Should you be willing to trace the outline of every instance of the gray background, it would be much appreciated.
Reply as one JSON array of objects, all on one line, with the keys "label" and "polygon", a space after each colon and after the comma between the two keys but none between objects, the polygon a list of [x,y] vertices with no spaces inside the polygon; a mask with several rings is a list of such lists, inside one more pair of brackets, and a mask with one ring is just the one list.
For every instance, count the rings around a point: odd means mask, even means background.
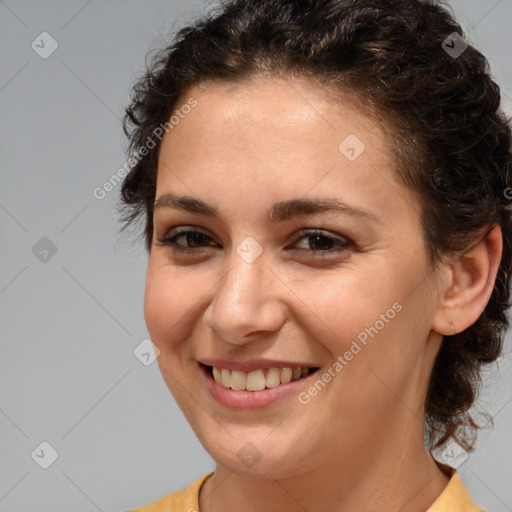
[{"label": "gray background", "polygon": [[[0,152],[1,164],[0,215],[2,262],[0,269],[0,312],[1,346],[0,371],[0,511],[118,511],[145,504],[184,486],[215,467],[195,437],[169,394],[155,363],[145,367],[132,352],[147,336],[142,312],[146,257],[142,244],[131,244],[119,235],[114,213],[119,185],[102,200],[95,199],[92,191],[111,177],[125,162],[124,143],[120,122],[132,83],[142,70],[147,51],[162,46],[171,33],[206,8],[202,1],[63,1],[0,0]],[[512,376],[510,335],[500,364],[489,372],[488,388],[479,405],[494,415],[495,429],[481,433],[476,451],[458,469],[477,502],[492,512],[512,511],[510,475],[512,468]],[[488,56],[494,74],[503,91],[505,108],[512,114],[512,68],[510,63],[512,0],[453,0],[451,4],[472,41]],[[30,45],[45,30],[60,45],[51,56],[43,60]],[[45,440],[60,454],[47,470],[35,463],[49,457],[48,449],[39,459],[30,455]],[[46,236],[58,251],[53,255],[48,241],[38,242]]]}]

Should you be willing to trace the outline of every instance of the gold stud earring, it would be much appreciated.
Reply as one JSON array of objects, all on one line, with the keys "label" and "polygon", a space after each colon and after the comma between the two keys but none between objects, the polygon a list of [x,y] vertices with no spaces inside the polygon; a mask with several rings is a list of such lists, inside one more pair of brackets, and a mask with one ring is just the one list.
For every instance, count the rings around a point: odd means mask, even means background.
[{"label": "gold stud earring", "polygon": [[451,335],[455,335],[457,334],[454,327],[453,322],[454,321],[450,322],[451,327],[453,334]]}]

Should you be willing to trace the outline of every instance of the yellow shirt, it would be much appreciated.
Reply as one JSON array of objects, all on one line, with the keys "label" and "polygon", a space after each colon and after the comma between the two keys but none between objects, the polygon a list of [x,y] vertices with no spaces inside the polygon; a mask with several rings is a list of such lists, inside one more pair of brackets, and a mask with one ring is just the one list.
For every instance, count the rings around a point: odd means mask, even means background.
[{"label": "yellow shirt", "polygon": [[[142,507],[131,510],[127,512],[199,512],[199,506],[198,499],[201,486],[213,473],[209,473],[189,485],[186,489],[175,492],[157,501]],[[475,505],[467,489],[460,479],[458,473],[454,471],[447,486],[441,494],[426,512],[485,512],[483,509]]]}]

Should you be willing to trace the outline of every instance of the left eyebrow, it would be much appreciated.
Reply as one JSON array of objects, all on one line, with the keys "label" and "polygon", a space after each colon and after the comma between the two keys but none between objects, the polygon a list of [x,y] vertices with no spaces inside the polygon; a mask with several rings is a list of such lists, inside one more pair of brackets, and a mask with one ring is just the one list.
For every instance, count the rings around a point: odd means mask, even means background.
[{"label": "left eyebrow", "polygon": [[[356,217],[360,217],[378,224],[382,222],[376,214],[368,210],[348,205],[336,199],[322,198],[297,198],[276,203],[269,209],[268,216],[269,220],[273,223],[283,222],[296,217],[309,215],[319,213],[335,212]],[[200,199],[189,196],[179,196],[168,193],[160,196],[154,203],[154,209],[165,208],[174,208],[211,217],[220,217],[216,208]]]},{"label": "left eyebrow", "polygon": [[368,210],[348,205],[336,199],[318,198],[301,198],[299,199],[293,199],[280,202],[273,205],[269,211],[269,217],[272,222],[282,222],[298,216],[308,215],[318,213],[335,212],[356,217],[360,217],[371,221],[380,224],[381,222],[378,216],[374,213]]}]

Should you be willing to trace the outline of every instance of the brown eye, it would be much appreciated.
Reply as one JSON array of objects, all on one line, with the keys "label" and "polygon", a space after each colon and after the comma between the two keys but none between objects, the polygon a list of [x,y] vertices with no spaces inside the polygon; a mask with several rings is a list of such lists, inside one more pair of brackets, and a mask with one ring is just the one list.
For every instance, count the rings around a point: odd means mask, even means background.
[{"label": "brown eye", "polygon": [[294,244],[295,247],[302,245],[302,247],[298,247],[298,250],[305,251],[314,255],[322,256],[342,252],[349,248],[353,244],[346,239],[335,236],[323,231],[308,231],[297,239]]},{"label": "brown eye", "polygon": [[170,247],[173,251],[189,253],[194,252],[199,252],[207,247],[211,247],[217,245],[210,236],[196,229],[184,229],[180,230],[172,230],[162,238],[158,238],[158,245],[166,246]]}]

